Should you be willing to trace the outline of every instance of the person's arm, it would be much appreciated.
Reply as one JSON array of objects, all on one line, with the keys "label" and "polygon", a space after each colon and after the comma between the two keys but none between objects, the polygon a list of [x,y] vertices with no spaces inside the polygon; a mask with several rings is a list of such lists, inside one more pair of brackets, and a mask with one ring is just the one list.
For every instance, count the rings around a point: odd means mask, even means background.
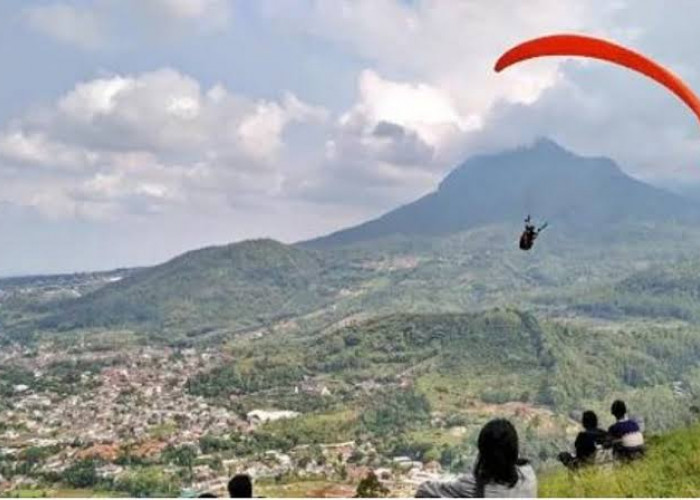
[{"label": "person's arm", "polygon": [[447,481],[443,482],[437,481],[430,481],[422,483],[418,488],[415,496],[418,498],[439,498],[443,497],[454,498],[472,498],[476,496],[476,484],[472,477],[468,476],[454,481]]},{"label": "person's arm", "polygon": [[579,459],[587,458],[590,453],[589,447],[586,446],[585,437],[583,433],[579,433],[574,443],[575,453],[576,458]]}]

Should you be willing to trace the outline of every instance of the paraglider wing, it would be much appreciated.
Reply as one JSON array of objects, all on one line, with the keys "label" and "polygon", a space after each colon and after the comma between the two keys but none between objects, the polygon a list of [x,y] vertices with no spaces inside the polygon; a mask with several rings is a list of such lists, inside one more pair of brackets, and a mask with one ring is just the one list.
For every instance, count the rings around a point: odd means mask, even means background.
[{"label": "paraglider wing", "polygon": [[543,56],[582,56],[606,61],[620,65],[636,71],[652,79],[666,87],[683,101],[692,111],[700,122],[700,100],[690,88],[677,76],[665,68],[641,54],[611,42],[601,39],[588,36],[572,34],[559,34],[529,40],[512,48],[503,54],[497,61],[494,70],[498,72],[522,61]]}]

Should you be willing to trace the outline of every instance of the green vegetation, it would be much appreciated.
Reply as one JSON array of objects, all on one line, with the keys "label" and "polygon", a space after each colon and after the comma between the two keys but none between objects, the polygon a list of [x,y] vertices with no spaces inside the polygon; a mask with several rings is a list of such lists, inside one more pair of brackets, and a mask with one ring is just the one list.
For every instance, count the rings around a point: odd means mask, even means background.
[{"label": "green vegetation", "polygon": [[137,325],[154,332],[166,330],[178,332],[186,338],[204,337],[222,327],[238,329],[264,325],[268,322],[310,311],[322,305],[335,295],[340,286],[337,279],[327,273],[319,254],[264,240],[204,249],[188,253],[162,265],[142,270],[123,280],[100,289],[79,299],[50,304],[41,310],[44,316],[39,323],[40,328],[64,331],[85,328]]},{"label": "green vegetation", "polygon": [[362,479],[358,485],[355,496],[358,498],[373,498],[386,497],[389,493],[389,489],[384,486],[373,472],[370,472],[366,477]]},{"label": "green vegetation", "polygon": [[572,307],[582,313],[601,317],[621,319],[632,316],[675,319],[695,323],[700,322],[700,307],[697,302],[700,297],[700,263],[695,259],[672,264],[658,265],[632,275],[613,284],[572,300]]},{"label": "green vegetation", "polygon": [[171,497],[178,496],[179,492],[178,482],[174,478],[169,476],[156,467],[149,467],[145,468],[140,468],[117,480],[114,485],[115,489],[125,492],[131,497]]},{"label": "green vegetation", "polygon": [[73,464],[61,473],[61,478],[64,483],[74,488],[81,489],[94,487],[100,480],[96,470],[96,465],[94,460],[82,460]]}]

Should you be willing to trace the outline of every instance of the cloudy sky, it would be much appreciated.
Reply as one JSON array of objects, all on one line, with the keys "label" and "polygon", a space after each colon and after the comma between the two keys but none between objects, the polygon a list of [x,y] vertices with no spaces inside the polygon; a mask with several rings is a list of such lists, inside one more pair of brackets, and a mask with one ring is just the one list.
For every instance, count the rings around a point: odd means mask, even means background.
[{"label": "cloudy sky", "polygon": [[608,37],[648,54],[700,89],[700,3],[695,0],[654,1],[644,0],[487,0],[136,0],[46,1],[2,0],[0,10],[0,275],[88,270],[157,263],[188,249],[264,236],[292,243],[368,219],[430,191],[449,170],[474,153],[502,150],[546,135],[578,153],[612,156],[631,175],[661,185],[679,187],[700,184],[700,127],[692,114],[669,92],[640,76],[611,65],[562,58],[540,59],[496,75],[491,68],[500,53],[525,38],[560,32],[577,32]]}]

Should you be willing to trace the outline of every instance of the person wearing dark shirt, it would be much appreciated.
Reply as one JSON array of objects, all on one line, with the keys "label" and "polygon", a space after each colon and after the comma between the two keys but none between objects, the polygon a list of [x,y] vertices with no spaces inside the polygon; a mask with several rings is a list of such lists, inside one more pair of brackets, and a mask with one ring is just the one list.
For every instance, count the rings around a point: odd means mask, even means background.
[{"label": "person wearing dark shirt", "polygon": [[559,454],[559,459],[566,467],[574,469],[582,465],[593,463],[595,459],[597,450],[601,447],[607,446],[608,442],[608,436],[606,432],[598,427],[598,419],[596,414],[592,411],[584,411],[582,418],[582,423],[584,430],[578,434],[574,445],[576,453],[575,456],[568,452],[563,452]]},{"label": "person wearing dark shirt", "polygon": [[633,459],[641,457],[644,453],[644,441],[642,432],[637,422],[626,417],[627,413],[627,408],[624,402],[620,400],[615,400],[612,405],[611,410],[612,415],[617,419],[616,423],[609,427],[608,431],[613,443],[613,448],[616,458],[625,459]]}]

